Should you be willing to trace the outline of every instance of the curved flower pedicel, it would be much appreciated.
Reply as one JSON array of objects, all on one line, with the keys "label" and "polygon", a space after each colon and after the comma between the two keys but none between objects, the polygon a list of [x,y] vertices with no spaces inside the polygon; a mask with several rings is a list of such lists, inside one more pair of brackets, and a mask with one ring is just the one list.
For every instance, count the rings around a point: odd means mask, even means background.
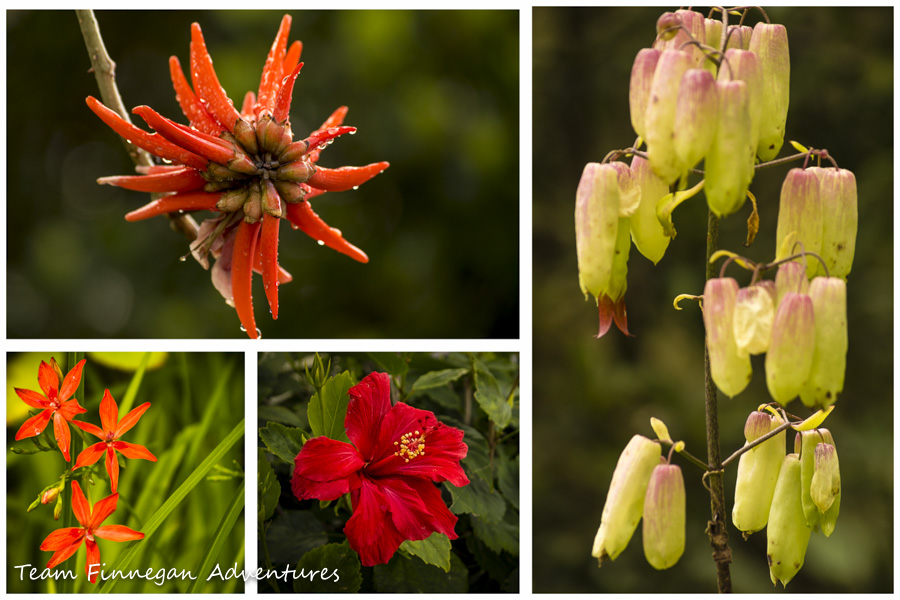
[{"label": "curved flower pedicel", "polygon": [[167,163],[138,169],[139,175],[101,178],[97,181],[133,190],[166,194],[125,216],[128,221],[137,221],[172,212],[207,210],[221,214],[204,222],[191,252],[206,269],[210,252],[217,260],[212,273],[214,285],[235,308],[243,328],[252,339],[258,337],[252,302],[252,271],[261,273],[273,320],[278,317],[278,285],[293,280],[290,274],[279,266],[277,255],[280,223],[283,218],[320,243],[363,263],[368,262],[366,254],[345,240],[339,230],[328,226],[313,210],[308,200],[326,192],[351,190],[385,170],[390,165],[384,161],[361,167],[326,168],[316,165],[322,149],[340,135],[356,133],[356,128],[341,125],[348,109],[340,107],[318,129],[304,139],[293,141],[289,115],[293,86],[303,64],[299,62],[302,44],[298,41],[287,47],[291,16],[285,15],[265,63],[258,93],[247,92],[239,113],[220,85],[198,23],[191,28],[190,61],[191,85],[186,79],[177,57],[170,57],[170,70],[176,97],[191,126],[173,122],[144,105],[133,109],[156,133],[149,133],[127,122],[92,96],[86,103],[114,131]]},{"label": "curved flower pedicel", "polygon": [[144,446],[121,441],[119,438],[136,425],[143,414],[150,406],[149,401],[131,411],[119,421],[117,403],[106,388],[100,407],[101,429],[92,424],[79,421],[72,421],[83,430],[103,440],[81,451],[72,470],[94,464],[101,456],[106,455],[106,469],[110,479],[111,491],[116,494],[118,481],[119,467],[116,452],[120,452],[123,456],[133,459],[144,459],[156,462],[157,458]]},{"label": "curved flower pedicel", "polygon": [[362,565],[371,566],[388,562],[404,540],[422,540],[437,532],[446,534],[450,539],[458,538],[454,530],[457,519],[447,508],[435,483],[447,481],[459,488],[470,483],[459,462],[468,453],[463,431],[440,423],[433,413],[401,403],[390,406],[390,377],[383,373],[372,373],[351,389],[345,424],[347,434],[352,444],[323,437],[309,439],[296,457],[292,485],[293,492],[298,499],[334,500],[350,492],[353,514],[344,528],[350,547],[359,554]]},{"label": "curved flower pedicel", "polygon": [[19,440],[39,435],[43,432],[52,418],[55,438],[65,460],[70,463],[70,434],[68,423],[73,422],[74,415],[87,412],[75,398],[71,398],[80,384],[83,367],[86,361],[82,360],[75,365],[65,377],[60,389],[61,369],[52,357],[50,364],[42,361],[39,367],[39,385],[44,395],[31,390],[15,388],[16,394],[30,407],[42,409],[38,414],[27,419],[16,433],[15,440]]},{"label": "curved flower pedicel", "polygon": [[47,564],[47,569],[52,569],[75,554],[83,542],[85,544],[87,557],[85,567],[85,571],[91,583],[96,583],[98,568],[91,573],[90,565],[101,565],[100,552],[95,538],[99,538],[119,542],[143,539],[145,534],[122,525],[101,525],[116,509],[118,494],[113,494],[99,501],[92,507],[86,498],[77,480],[73,480],[72,507],[75,516],[81,526],[55,530],[41,543],[40,550],[54,552]]}]

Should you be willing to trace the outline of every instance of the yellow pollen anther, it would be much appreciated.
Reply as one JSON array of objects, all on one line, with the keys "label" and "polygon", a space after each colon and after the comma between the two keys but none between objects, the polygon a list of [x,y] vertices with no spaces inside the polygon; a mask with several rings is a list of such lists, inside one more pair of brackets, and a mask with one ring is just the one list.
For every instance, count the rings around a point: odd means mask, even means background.
[{"label": "yellow pollen anther", "polygon": [[399,447],[398,451],[393,455],[403,458],[406,463],[415,458],[424,454],[425,446],[425,436],[420,431],[416,430],[402,435],[399,441],[395,441],[394,445]]}]

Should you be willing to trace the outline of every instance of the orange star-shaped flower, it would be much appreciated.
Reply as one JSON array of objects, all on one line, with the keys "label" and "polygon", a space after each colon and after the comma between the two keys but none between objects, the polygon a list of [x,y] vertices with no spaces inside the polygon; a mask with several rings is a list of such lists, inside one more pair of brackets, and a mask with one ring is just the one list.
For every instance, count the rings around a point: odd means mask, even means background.
[{"label": "orange star-shaped flower", "polygon": [[84,541],[87,553],[85,569],[91,583],[96,583],[97,572],[91,573],[90,566],[100,564],[100,552],[95,538],[99,538],[119,542],[143,539],[145,534],[122,525],[113,525],[101,526],[102,522],[110,516],[116,509],[118,494],[113,494],[99,501],[92,507],[84,495],[78,482],[73,480],[72,509],[81,527],[64,528],[53,531],[42,543],[40,547],[41,551],[55,551],[47,564],[47,569],[52,569],[75,554]]},{"label": "orange star-shaped flower", "polygon": [[51,418],[53,419],[55,439],[66,461],[70,463],[70,433],[68,425],[75,415],[86,411],[75,398],[70,399],[80,384],[83,367],[86,361],[82,360],[65,376],[61,390],[59,380],[62,372],[52,357],[49,365],[42,360],[39,370],[39,385],[44,395],[31,390],[15,388],[17,395],[29,406],[43,410],[25,421],[16,434],[15,439],[18,440],[39,435],[44,431]]},{"label": "orange star-shaped flower", "polygon": [[117,487],[119,467],[115,451],[119,452],[128,458],[150,460],[154,462],[158,460],[148,449],[141,445],[119,441],[120,437],[137,424],[141,416],[150,406],[149,402],[143,404],[129,412],[120,422],[118,418],[118,406],[108,389],[106,389],[100,406],[100,413],[102,429],[86,422],[72,421],[83,430],[99,438],[103,441],[90,446],[81,452],[77,458],[73,470],[93,464],[105,453],[106,457],[106,468],[110,478],[112,493],[117,493]]}]

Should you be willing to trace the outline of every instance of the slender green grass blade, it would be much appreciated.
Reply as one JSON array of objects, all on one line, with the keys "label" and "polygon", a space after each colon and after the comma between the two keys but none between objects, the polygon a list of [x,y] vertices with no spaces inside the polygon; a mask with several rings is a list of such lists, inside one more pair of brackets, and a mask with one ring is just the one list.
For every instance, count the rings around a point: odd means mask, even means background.
[{"label": "slender green grass blade", "polygon": [[[242,419],[228,435],[175,491],[145,524],[142,530],[145,535],[144,540],[132,543],[127,552],[120,557],[108,571],[126,570],[139,551],[141,543],[150,538],[157,529],[181,502],[203,479],[207,474],[244,435],[244,420]],[[111,593],[118,580],[117,578],[111,578],[105,582],[98,592],[103,593]]]},{"label": "slender green grass blade", "polygon": [[204,556],[194,573],[197,575],[197,579],[192,581],[189,593],[201,593],[212,570],[215,562],[244,507],[244,493],[245,483],[243,480],[231,504],[226,511]]},{"label": "slender green grass blade", "polygon": [[146,352],[143,357],[139,366],[129,384],[124,396],[119,403],[119,414],[122,416],[127,415],[132,408],[141,385],[143,377],[148,366],[151,356],[151,352]]}]

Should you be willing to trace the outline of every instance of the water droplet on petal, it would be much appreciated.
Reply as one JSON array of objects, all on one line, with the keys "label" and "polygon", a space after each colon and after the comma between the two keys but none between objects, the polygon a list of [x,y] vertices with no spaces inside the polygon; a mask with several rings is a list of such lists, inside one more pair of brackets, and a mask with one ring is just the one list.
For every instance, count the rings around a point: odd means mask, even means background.
[{"label": "water droplet on petal", "polygon": [[352,187],[353,190],[358,190],[359,188],[359,186],[357,185]]},{"label": "water droplet on petal", "polygon": [[323,246],[325,245],[323,240],[319,240],[317,241],[318,245]]},{"label": "water droplet on petal", "polygon": [[185,262],[187,258],[185,254],[184,256],[180,256],[178,260],[181,262]]},{"label": "water droplet on petal", "polygon": [[353,129],[355,130],[348,131],[349,135],[355,135],[357,131],[357,130]]}]

